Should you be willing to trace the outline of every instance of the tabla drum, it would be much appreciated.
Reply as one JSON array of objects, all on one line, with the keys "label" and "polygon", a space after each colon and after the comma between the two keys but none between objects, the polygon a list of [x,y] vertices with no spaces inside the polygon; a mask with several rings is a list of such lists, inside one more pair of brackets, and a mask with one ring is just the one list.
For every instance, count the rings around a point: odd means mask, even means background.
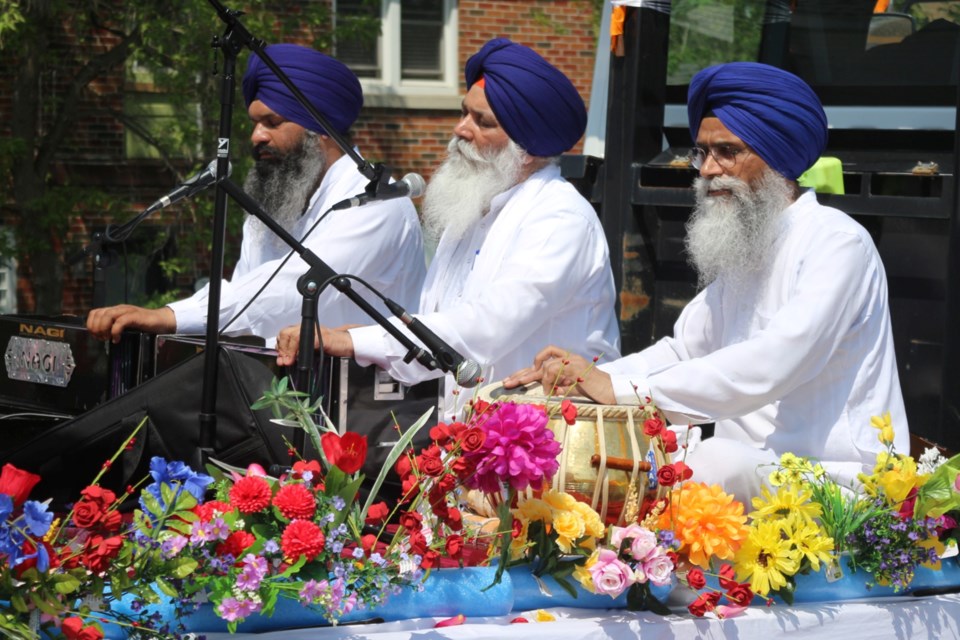
[{"label": "tabla drum", "polygon": [[542,391],[539,384],[505,390],[499,382],[479,390],[480,398],[488,402],[508,402],[544,405],[551,418],[548,424],[562,447],[559,459],[559,469],[552,482],[552,489],[566,492],[581,501],[590,504],[607,524],[635,523],[645,497],[662,497],[663,493],[657,482],[657,469],[668,462],[661,448],[643,433],[643,423],[658,411],[652,406],[599,405],[583,397],[569,397],[578,410],[574,423],[569,425],[560,412],[561,399],[539,395]]}]

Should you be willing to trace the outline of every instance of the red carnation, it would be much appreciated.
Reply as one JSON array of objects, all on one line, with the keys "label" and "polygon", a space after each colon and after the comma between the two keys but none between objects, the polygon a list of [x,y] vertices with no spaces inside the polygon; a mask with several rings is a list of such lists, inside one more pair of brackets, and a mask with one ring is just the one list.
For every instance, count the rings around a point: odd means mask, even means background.
[{"label": "red carnation", "polygon": [[327,432],[321,438],[321,446],[329,462],[347,474],[353,474],[360,470],[365,460],[367,453],[367,437],[353,432],[347,432],[341,436],[332,432]]},{"label": "red carnation", "polygon": [[8,463],[3,465],[0,475],[0,494],[4,494],[10,496],[13,500],[14,506],[19,507],[27,498],[35,485],[41,480],[41,476],[20,469]]},{"label": "red carnation", "polygon": [[262,477],[256,476],[245,476],[237,481],[229,491],[230,503],[242,513],[248,514],[260,512],[270,504],[271,490],[269,483]]},{"label": "red carnation", "polygon": [[446,537],[445,546],[446,554],[452,559],[457,560],[461,559],[464,543],[462,536],[458,534],[452,534]]},{"label": "red carnation", "polygon": [[215,548],[215,553],[219,556],[231,555],[235,560],[240,557],[242,553],[254,543],[256,539],[254,535],[246,531],[232,531],[226,539]]},{"label": "red carnation", "polygon": [[703,588],[706,583],[705,577],[702,569],[695,567],[688,572],[687,577],[688,585],[693,589],[698,590]]},{"label": "red carnation", "polygon": [[577,408],[575,404],[568,399],[566,399],[561,402],[561,414],[567,424],[572,425],[576,422],[577,416]]},{"label": "red carnation", "polygon": [[480,427],[473,427],[464,431],[460,439],[460,444],[462,452],[471,452],[479,450],[483,445],[485,441],[485,433]]},{"label": "red carnation", "polygon": [[61,631],[68,640],[100,640],[104,637],[102,631],[92,624],[85,627],[82,618],[73,616],[65,619],[61,625]]},{"label": "red carnation", "polygon": [[314,495],[304,484],[288,484],[281,487],[273,499],[273,504],[285,518],[290,520],[297,519],[311,519],[316,511],[316,504]]},{"label": "red carnation", "polygon": [[657,418],[650,418],[645,420],[643,426],[643,433],[650,437],[658,436],[664,428],[664,422]]},{"label": "red carnation", "polygon": [[322,530],[315,523],[305,520],[294,520],[284,530],[281,537],[281,549],[285,559],[292,562],[297,560],[300,556],[305,556],[307,561],[311,561],[324,550],[325,538]]},{"label": "red carnation", "polygon": [[389,508],[385,502],[381,501],[370,506],[367,512],[365,523],[372,525],[378,525],[383,523],[388,516],[390,511]]}]

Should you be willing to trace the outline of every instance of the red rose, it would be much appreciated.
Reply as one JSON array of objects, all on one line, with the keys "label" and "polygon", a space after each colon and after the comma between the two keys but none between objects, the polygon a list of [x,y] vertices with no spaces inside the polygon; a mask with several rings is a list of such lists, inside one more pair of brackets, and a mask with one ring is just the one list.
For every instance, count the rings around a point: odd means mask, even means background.
[{"label": "red rose", "polygon": [[450,508],[444,521],[449,528],[453,531],[459,531],[463,528],[462,515],[459,509],[455,508]]},{"label": "red rose", "polygon": [[643,433],[649,437],[659,436],[664,427],[664,423],[658,418],[650,418],[645,420],[643,426]]},{"label": "red rose", "polygon": [[229,491],[230,503],[242,513],[248,514],[260,512],[269,505],[272,491],[269,484],[264,478],[257,476],[245,476],[237,481]]},{"label": "red rose", "polygon": [[27,498],[35,485],[41,480],[41,476],[20,469],[8,463],[3,465],[0,475],[0,494],[4,494],[10,496],[13,500],[14,506],[19,507]]},{"label": "red rose", "polygon": [[657,472],[657,479],[659,484],[665,486],[671,486],[675,484],[677,480],[677,471],[674,464],[667,464],[659,468]]},{"label": "red rose", "polygon": [[108,538],[98,535],[90,537],[87,542],[83,553],[81,556],[81,564],[95,574],[106,571],[109,567],[112,560],[118,555],[123,543],[123,538],[119,536],[113,536]]},{"label": "red rose", "polygon": [[432,477],[437,477],[443,474],[445,470],[444,464],[440,458],[431,456],[430,457],[424,456],[421,460],[420,465],[420,469],[425,476]]},{"label": "red rose", "polygon": [[98,502],[82,499],[75,504],[73,512],[73,521],[75,526],[82,529],[89,529],[98,523],[103,513]]},{"label": "red rose", "polygon": [[742,584],[738,584],[727,590],[726,595],[729,601],[733,604],[740,606],[748,606],[752,600],[754,595],[752,590],[747,582]]},{"label": "red rose", "polygon": [[440,445],[442,445],[448,441],[451,437],[451,432],[447,425],[441,422],[429,430],[430,439]]},{"label": "red rose", "polygon": [[568,399],[566,399],[561,402],[561,409],[560,409],[562,416],[567,424],[571,425],[575,424],[577,417],[577,407]]},{"label": "red rose", "polygon": [[716,607],[721,596],[720,593],[711,591],[699,595],[694,602],[689,605],[688,609],[691,614],[697,617],[702,617],[706,612],[713,611]]},{"label": "red rose", "polygon": [[687,465],[682,461],[676,461],[673,465],[680,481],[685,481],[690,479],[693,475],[693,470]]},{"label": "red rose", "polygon": [[411,554],[414,554],[423,556],[426,552],[428,547],[426,539],[421,530],[417,529],[408,531],[408,542]]},{"label": "red rose", "polygon": [[400,516],[399,525],[409,530],[420,530],[422,526],[422,515],[416,512],[406,512]]},{"label": "red rose", "polygon": [[439,567],[441,555],[436,550],[428,549],[422,556],[421,564],[420,566],[425,569],[431,569]]},{"label": "red rose", "polygon": [[321,438],[321,446],[329,462],[347,474],[356,473],[363,466],[367,453],[367,437],[353,432],[347,432],[341,436],[332,432],[327,432]]},{"label": "red rose", "polygon": [[480,415],[486,412],[490,408],[491,404],[485,401],[477,399],[472,401],[474,415]]},{"label": "red rose", "polygon": [[676,433],[668,429],[664,429],[661,434],[661,438],[664,449],[667,453],[672,453],[678,451],[677,437]]},{"label": "red rose", "polygon": [[197,516],[202,524],[210,522],[217,513],[221,514],[230,512],[234,509],[228,504],[217,500],[215,500],[195,506],[192,510]]},{"label": "red rose", "polygon": [[106,512],[105,512],[101,518],[100,525],[101,530],[110,533],[114,533],[119,530],[123,520],[123,516],[116,510],[111,510]]},{"label": "red rose", "polygon": [[701,568],[692,568],[687,575],[687,581],[690,588],[697,590],[702,589],[706,583],[705,577]]},{"label": "red rose", "polygon": [[404,478],[412,472],[413,468],[412,456],[409,452],[400,456],[395,464],[395,470],[400,477]]},{"label": "red rose", "polygon": [[254,543],[256,539],[254,535],[248,532],[240,530],[231,532],[226,539],[215,548],[215,553],[219,556],[229,555],[236,559],[240,558],[241,554]]},{"label": "red rose", "polygon": [[725,563],[721,565],[719,572],[719,585],[725,590],[730,589],[739,584],[735,578],[735,571],[732,565]]},{"label": "red rose", "polygon": [[372,504],[368,509],[365,522],[366,524],[375,525],[382,524],[389,515],[390,509],[384,501]]},{"label": "red rose", "polygon": [[80,495],[84,498],[94,501],[106,508],[112,505],[116,500],[116,496],[114,492],[97,485],[89,485],[81,491]]},{"label": "red rose", "polygon": [[476,466],[474,462],[468,459],[464,456],[461,456],[453,461],[450,466],[450,470],[455,474],[457,478],[464,479],[472,475],[475,471]]},{"label": "red rose", "polygon": [[305,520],[293,520],[284,530],[281,537],[281,549],[286,560],[294,562],[304,555],[308,562],[312,560],[323,551],[325,543],[325,537],[322,530],[315,523]]},{"label": "red rose", "polygon": [[464,544],[462,536],[458,534],[452,534],[446,537],[445,546],[445,550],[447,554],[451,559],[458,560],[462,557],[462,552]]},{"label": "red rose", "polygon": [[273,498],[273,504],[287,520],[300,519],[310,519],[316,511],[316,504],[314,494],[305,485],[297,483],[282,486]]},{"label": "red rose", "polygon": [[473,452],[479,450],[483,445],[485,441],[485,433],[480,427],[472,427],[464,431],[460,439],[460,447],[463,452]]},{"label": "red rose", "polygon": [[100,640],[104,637],[102,632],[96,626],[92,625],[85,627],[82,619],[78,617],[71,617],[64,619],[61,625],[61,631],[68,640]]},{"label": "red rose", "polygon": [[361,548],[365,551],[367,555],[371,554],[375,547],[377,543],[377,536],[370,534],[366,534],[361,537]]},{"label": "red rose", "polygon": [[456,488],[457,482],[456,477],[450,474],[446,474],[437,481],[435,485],[440,492],[447,494],[451,492]]},{"label": "red rose", "polygon": [[419,493],[419,481],[417,477],[413,475],[408,475],[403,478],[401,487],[402,495],[404,501],[409,501]]}]

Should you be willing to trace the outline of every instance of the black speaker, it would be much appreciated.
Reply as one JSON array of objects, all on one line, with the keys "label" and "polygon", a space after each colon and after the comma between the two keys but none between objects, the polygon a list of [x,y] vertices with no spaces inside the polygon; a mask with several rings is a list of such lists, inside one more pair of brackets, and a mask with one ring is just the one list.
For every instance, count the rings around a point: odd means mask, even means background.
[{"label": "black speaker", "polygon": [[[131,448],[121,454],[100,480],[100,485],[120,493],[129,485],[147,476],[151,457],[160,455],[169,461],[180,460],[196,468],[199,464],[199,417],[202,400],[204,361],[203,354],[197,354],[125,393],[69,421],[51,428],[19,447],[3,453],[0,460],[39,475],[43,478],[31,494],[39,499],[52,498],[54,507],[59,508],[78,499],[80,490],[92,481],[141,420],[148,419]],[[212,457],[241,468],[255,462],[265,466],[290,464],[283,437],[292,438],[291,428],[273,425],[269,410],[253,411],[250,407],[268,388],[275,375],[266,365],[247,355],[221,347],[219,355],[215,439]]]}]

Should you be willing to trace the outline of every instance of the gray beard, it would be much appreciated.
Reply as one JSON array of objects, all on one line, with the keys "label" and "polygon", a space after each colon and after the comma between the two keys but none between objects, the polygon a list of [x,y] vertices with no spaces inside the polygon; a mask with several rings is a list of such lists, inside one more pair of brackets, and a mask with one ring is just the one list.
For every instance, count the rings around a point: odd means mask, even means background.
[{"label": "gray beard", "polygon": [[[327,170],[326,155],[317,143],[317,134],[307,131],[297,147],[276,161],[257,161],[245,178],[244,189],[249,195],[259,202],[264,210],[288,232],[292,232],[305,211],[311,196],[316,189],[319,176]],[[260,220],[254,217],[246,227],[247,240],[257,245],[282,251],[287,250],[288,246]]]},{"label": "gray beard", "polygon": [[495,196],[513,187],[520,181],[527,153],[510,139],[502,149],[480,151],[472,144],[454,136],[448,145],[447,157],[433,175],[425,192],[422,208],[422,216],[425,234],[428,240],[435,242],[443,235],[447,235],[452,239],[460,239],[468,228],[489,211],[490,203]]},{"label": "gray beard", "polygon": [[[702,287],[720,278],[735,288],[755,287],[758,283],[758,277],[768,268],[770,255],[781,230],[782,213],[796,198],[793,184],[771,169],[766,169],[754,186],[740,179],[724,176],[709,179],[697,178],[694,183],[696,205],[687,226],[686,249],[698,274],[698,284]],[[732,195],[720,197],[708,197],[707,192],[712,189],[729,189]]]}]

